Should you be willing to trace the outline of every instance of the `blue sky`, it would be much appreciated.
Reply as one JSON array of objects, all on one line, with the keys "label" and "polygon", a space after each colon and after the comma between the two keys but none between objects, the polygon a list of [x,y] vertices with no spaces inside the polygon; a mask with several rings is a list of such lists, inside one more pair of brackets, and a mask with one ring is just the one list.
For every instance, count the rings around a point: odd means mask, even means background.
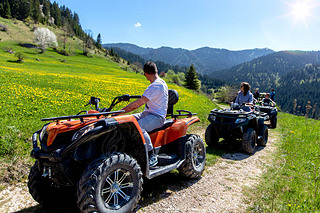
[{"label": "blue sky", "polygon": [[79,15],[83,30],[91,30],[95,39],[100,32],[103,43],[131,43],[143,47],[157,48],[164,46],[193,50],[202,47],[223,48],[231,50],[238,50],[256,48],[269,48],[276,51],[285,50],[320,50],[320,0],[160,0],[156,1],[130,0],[56,0],[59,5],[64,5]]}]

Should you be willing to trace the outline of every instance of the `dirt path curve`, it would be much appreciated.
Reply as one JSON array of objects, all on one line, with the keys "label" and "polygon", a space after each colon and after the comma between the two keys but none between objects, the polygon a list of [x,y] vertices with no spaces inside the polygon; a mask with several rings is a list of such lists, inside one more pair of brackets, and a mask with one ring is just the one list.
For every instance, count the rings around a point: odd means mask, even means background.
[{"label": "dirt path curve", "polygon": [[266,147],[257,147],[257,151],[251,156],[242,153],[224,154],[220,160],[211,167],[207,167],[205,172],[201,179],[193,184],[179,191],[174,191],[166,190],[170,195],[148,206],[141,208],[138,212],[190,212],[245,212],[246,208],[249,206],[250,202],[246,201],[243,189],[247,187],[254,187],[259,181],[261,176],[266,169],[266,165],[270,163],[269,156],[276,150],[275,143],[278,137],[277,137],[273,130],[269,130],[269,139]]},{"label": "dirt path curve", "polygon": [[[185,181],[181,184],[181,180],[171,182],[157,195],[153,197],[145,198],[139,203],[139,208],[138,213],[147,212],[208,212],[244,212],[249,205],[249,202],[245,200],[244,189],[247,187],[254,187],[259,181],[260,176],[262,175],[265,169],[265,165],[270,163],[268,159],[271,154],[275,151],[275,143],[277,139],[276,133],[271,129],[269,132],[269,140],[266,147],[257,147],[257,151],[251,156],[241,153],[224,154],[220,160],[212,166],[207,167],[201,179],[196,181]],[[0,212],[46,212],[32,198],[28,192],[26,183],[19,183],[18,185],[10,186],[0,192]],[[144,192],[158,184],[159,180],[152,181],[144,185]],[[163,178],[169,178],[174,177],[169,174]],[[151,193],[156,193],[160,190],[156,189]]]}]

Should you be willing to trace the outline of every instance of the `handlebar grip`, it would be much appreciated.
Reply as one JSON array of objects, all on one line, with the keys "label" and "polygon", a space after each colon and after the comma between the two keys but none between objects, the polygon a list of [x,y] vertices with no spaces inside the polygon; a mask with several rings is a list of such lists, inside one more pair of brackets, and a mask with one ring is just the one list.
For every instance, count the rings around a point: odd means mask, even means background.
[{"label": "handlebar grip", "polygon": [[136,99],[143,97],[140,95],[132,95],[134,96],[130,96],[130,98],[138,98]]}]

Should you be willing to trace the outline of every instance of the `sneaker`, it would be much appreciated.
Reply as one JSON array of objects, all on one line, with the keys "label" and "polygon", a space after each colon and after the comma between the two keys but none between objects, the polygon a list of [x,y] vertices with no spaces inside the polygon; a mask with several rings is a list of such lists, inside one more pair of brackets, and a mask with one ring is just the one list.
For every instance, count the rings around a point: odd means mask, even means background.
[{"label": "sneaker", "polygon": [[157,165],[158,163],[157,156],[153,154],[151,154],[149,158],[149,167],[153,167]]}]

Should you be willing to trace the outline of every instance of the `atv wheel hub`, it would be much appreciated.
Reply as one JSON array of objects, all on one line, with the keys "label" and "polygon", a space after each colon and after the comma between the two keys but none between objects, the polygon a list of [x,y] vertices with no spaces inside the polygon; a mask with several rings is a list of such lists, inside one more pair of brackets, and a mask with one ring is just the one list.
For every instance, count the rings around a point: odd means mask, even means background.
[{"label": "atv wheel hub", "polygon": [[112,184],[111,188],[111,192],[114,193],[115,193],[120,189],[119,184],[120,183],[116,182]]}]

